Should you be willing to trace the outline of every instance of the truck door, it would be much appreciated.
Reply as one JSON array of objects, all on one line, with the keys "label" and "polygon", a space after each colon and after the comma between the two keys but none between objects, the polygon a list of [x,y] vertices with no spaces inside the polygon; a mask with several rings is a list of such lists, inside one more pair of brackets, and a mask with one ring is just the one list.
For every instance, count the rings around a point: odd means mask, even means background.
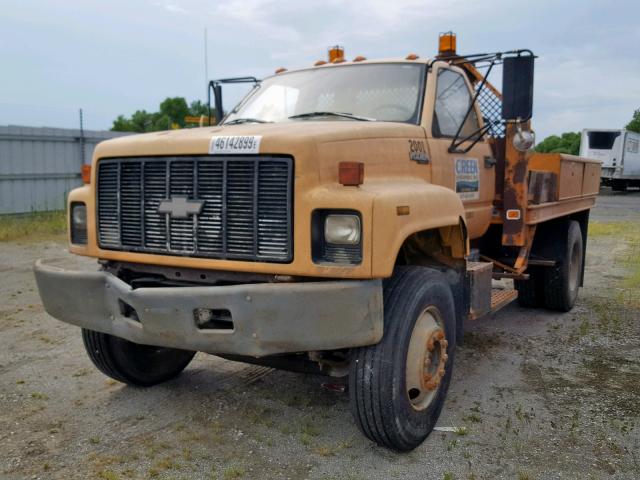
[{"label": "truck door", "polygon": [[[482,122],[480,111],[476,104],[465,121],[464,117],[473,98],[471,85],[461,69],[435,65],[428,83],[425,113],[432,116],[424,121],[428,134],[428,142],[433,164],[432,169],[433,183],[445,186],[457,192],[464,204],[468,231],[471,239],[482,236],[490,224],[493,208],[493,201],[495,193],[495,169],[491,160],[491,150],[486,140],[480,140],[468,153],[450,153],[449,148],[460,126],[464,121],[459,138],[463,138],[478,130]],[[461,148],[471,143],[467,141]]]}]

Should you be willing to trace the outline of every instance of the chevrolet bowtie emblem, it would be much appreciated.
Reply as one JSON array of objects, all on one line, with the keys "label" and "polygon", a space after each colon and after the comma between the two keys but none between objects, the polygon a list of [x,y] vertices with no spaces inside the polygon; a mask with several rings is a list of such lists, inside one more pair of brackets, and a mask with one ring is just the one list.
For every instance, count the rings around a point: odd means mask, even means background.
[{"label": "chevrolet bowtie emblem", "polygon": [[186,218],[192,215],[196,215],[200,213],[204,204],[204,201],[196,200],[190,200],[187,196],[175,195],[168,199],[161,201],[157,210],[160,213],[170,214],[172,218]]}]

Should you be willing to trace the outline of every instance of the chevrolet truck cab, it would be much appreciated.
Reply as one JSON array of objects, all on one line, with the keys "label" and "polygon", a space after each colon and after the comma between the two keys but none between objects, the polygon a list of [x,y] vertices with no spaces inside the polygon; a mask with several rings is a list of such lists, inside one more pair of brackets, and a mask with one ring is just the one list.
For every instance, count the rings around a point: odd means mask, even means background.
[{"label": "chevrolet truck cab", "polygon": [[[53,317],[81,327],[86,352],[97,368],[114,379],[131,385],[151,386],[180,374],[197,352],[282,368],[347,378],[355,421],[367,438],[399,452],[417,447],[436,425],[451,378],[456,344],[461,341],[464,322],[482,317],[520,297],[522,305],[568,310],[574,305],[582,277],[589,208],[594,204],[600,172],[598,162],[560,155],[532,155],[531,113],[534,57],[528,50],[466,57],[455,54],[455,35],[445,34],[436,58],[425,60],[413,54],[396,59],[346,61],[342,52],[307,69],[279,72],[256,83],[247,96],[215,126],[129,136],[103,142],[95,149],[90,182],[68,194],[70,252],[98,259],[95,272],[69,271],[52,261],[38,260],[34,271],[45,308]],[[503,65],[503,95],[477,69],[484,62],[488,67]],[[514,288],[493,288],[492,279],[514,279]],[[211,82],[220,113],[221,82]]]}]

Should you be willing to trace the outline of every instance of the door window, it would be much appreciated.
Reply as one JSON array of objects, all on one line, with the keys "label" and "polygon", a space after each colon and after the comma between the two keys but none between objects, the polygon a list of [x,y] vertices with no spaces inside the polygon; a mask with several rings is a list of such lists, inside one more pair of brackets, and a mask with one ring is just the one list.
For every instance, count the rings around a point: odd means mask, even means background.
[{"label": "door window", "polygon": [[435,104],[433,134],[437,137],[454,137],[464,120],[464,125],[460,133],[463,137],[469,136],[479,129],[479,124],[475,108],[471,110],[465,122],[464,119],[472,99],[469,89],[462,75],[451,70],[445,69],[440,69],[438,74]]}]

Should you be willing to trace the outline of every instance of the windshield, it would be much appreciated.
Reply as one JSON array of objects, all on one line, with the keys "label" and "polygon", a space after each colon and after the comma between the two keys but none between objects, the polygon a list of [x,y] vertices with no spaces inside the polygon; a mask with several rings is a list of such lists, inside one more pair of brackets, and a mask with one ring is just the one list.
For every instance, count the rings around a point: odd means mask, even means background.
[{"label": "windshield", "polygon": [[323,120],[342,121],[367,120],[418,123],[424,82],[424,64],[387,63],[354,65],[313,69],[281,74],[264,79],[230,114],[224,123],[301,121],[306,120]]}]

